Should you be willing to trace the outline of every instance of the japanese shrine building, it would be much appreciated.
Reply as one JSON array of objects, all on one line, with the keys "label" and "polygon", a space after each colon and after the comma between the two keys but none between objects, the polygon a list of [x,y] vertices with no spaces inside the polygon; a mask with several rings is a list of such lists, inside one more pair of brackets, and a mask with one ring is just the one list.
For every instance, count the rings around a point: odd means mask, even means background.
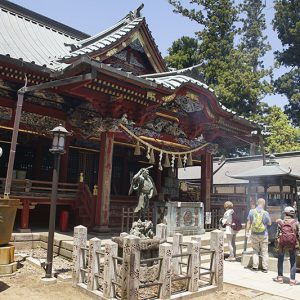
[{"label": "japanese shrine building", "polygon": [[178,183],[171,170],[181,165],[201,165],[201,198],[206,210],[210,210],[210,195],[212,187],[212,156],[219,147],[229,148],[258,141],[250,133],[261,128],[246,118],[240,117],[220,104],[212,89],[202,82],[196,68],[174,71],[168,70],[144,18],[140,12],[141,7],[131,12],[113,26],[95,36],[91,36],[4,0],[0,0],[0,144],[4,154],[0,160],[1,194],[5,180],[18,91],[26,83],[28,87],[35,86],[35,91],[25,93],[14,168],[16,178],[13,182],[11,195],[20,197],[22,204],[17,220],[19,228],[28,228],[29,224],[48,224],[53,158],[49,150],[52,139],[48,132],[60,123],[73,134],[67,138],[66,153],[62,156],[59,181],[58,210],[66,209],[70,211],[73,224],[81,224],[101,230],[120,227],[122,207],[135,207],[136,197],[128,195],[131,177],[142,167],[153,164],[150,174],[154,180],[161,199],[179,200]]}]

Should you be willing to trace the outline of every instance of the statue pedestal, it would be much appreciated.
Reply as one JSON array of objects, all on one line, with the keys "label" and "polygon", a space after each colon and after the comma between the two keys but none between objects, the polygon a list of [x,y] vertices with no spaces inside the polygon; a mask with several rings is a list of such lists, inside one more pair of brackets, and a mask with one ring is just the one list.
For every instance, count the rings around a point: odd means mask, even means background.
[{"label": "statue pedestal", "polygon": [[154,210],[154,218],[155,224],[163,223],[167,225],[167,236],[174,236],[175,233],[180,233],[184,235],[197,235],[205,233],[204,224],[204,207],[202,202],[176,202],[171,201],[169,202],[156,202]]},{"label": "statue pedestal", "polygon": [[17,264],[18,263],[14,262],[14,254],[15,248],[13,245],[9,245],[8,243],[8,245],[0,247],[0,276],[3,275],[7,275],[16,272],[17,268]]}]

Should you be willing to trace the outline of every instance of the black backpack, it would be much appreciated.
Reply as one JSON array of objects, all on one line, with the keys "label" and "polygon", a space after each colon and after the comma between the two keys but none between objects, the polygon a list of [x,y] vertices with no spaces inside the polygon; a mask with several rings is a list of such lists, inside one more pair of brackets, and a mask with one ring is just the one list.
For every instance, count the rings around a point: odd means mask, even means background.
[{"label": "black backpack", "polygon": [[239,217],[236,213],[237,212],[233,212],[232,216],[232,220],[231,227],[234,231],[240,231],[242,229],[242,225]]}]

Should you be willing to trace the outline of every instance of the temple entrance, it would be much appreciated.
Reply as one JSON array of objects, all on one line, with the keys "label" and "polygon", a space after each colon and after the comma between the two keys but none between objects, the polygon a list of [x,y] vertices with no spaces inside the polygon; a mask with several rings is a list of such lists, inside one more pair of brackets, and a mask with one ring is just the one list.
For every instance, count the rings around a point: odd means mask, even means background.
[{"label": "temple entrance", "polygon": [[84,182],[88,185],[91,191],[93,190],[93,186],[97,183],[98,174],[99,154],[98,152],[83,150],[75,148],[70,147],[69,158],[69,162],[68,166],[69,166],[68,174],[70,182],[77,183],[79,180],[80,173],[83,173],[84,178]]}]

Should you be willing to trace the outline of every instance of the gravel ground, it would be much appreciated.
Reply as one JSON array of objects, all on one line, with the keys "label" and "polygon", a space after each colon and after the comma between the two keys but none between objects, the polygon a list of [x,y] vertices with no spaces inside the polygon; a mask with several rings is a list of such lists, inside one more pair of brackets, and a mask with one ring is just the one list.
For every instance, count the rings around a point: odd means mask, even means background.
[{"label": "gravel ground", "polygon": [[[54,253],[53,262],[53,273],[57,273],[58,274],[63,273],[68,276],[71,276],[72,263],[71,260],[69,260],[58,255]],[[37,249],[33,249],[25,250],[15,251],[15,255],[29,256],[37,259],[41,262],[46,262],[47,252],[45,249],[41,248],[35,248]]]}]

